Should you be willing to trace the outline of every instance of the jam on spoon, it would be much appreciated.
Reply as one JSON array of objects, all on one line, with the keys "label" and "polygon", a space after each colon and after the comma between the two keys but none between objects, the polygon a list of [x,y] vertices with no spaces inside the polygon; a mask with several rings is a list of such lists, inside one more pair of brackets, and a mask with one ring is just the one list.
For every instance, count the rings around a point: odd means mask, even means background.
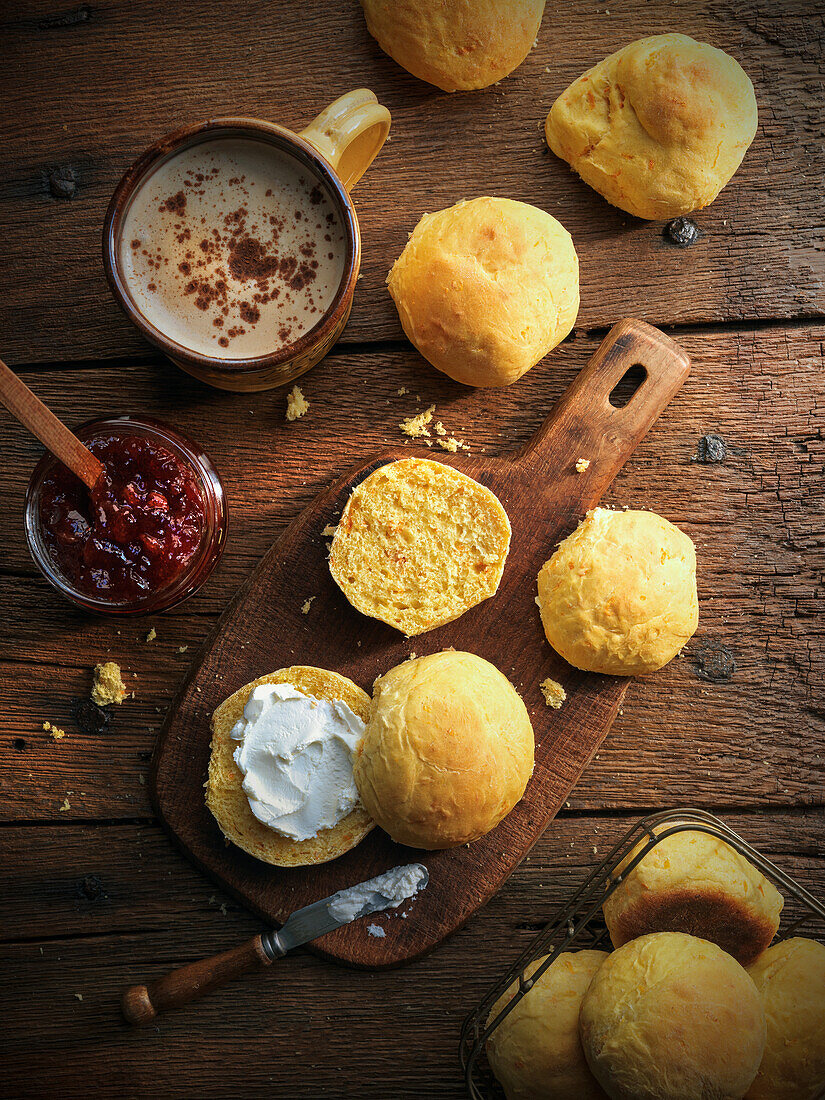
[{"label": "jam on spoon", "polygon": [[39,514],[44,546],[56,568],[79,594],[113,603],[134,604],[171,585],[188,569],[200,548],[206,522],[206,507],[201,489],[192,470],[173,452],[145,435],[109,433],[88,440],[87,447],[103,464],[105,471],[91,491],[63,465],[56,465],[43,480],[39,496]]}]

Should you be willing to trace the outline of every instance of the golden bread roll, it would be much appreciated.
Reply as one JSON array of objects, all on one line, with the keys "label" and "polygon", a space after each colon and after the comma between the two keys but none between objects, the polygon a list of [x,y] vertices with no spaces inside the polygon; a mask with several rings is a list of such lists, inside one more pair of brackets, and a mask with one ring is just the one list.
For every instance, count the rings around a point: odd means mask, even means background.
[{"label": "golden bread roll", "polygon": [[382,465],[356,486],[346,504],[332,542],[329,561],[332,576],[352,605],[361,612],[413,636],[450,622],[497,592],[510,546],[509,518],[495,495],[479,483],[439,461],[411,458]]},{"label": "golden bread roll", "polygon": [[[486,1045],[488,1061],[508,1100],[607,1100],[606,1095],[589,1070],[583,1052],[579,1035],[579,1013],[582,999],[596,972],[607,957],[606,952],[591,950],[561,954],[548,968],[532,988],[491,1034]],[[488,1022],[492,1022],[509,1002],[519,986],[514,983],[491,1009]],[[527,976],[531,976],[543,960],[543,956],[528,967]]]},{"label": "golden bread roll", "polygon": [[309,666],[291,666],[261,677],[241,688],[222,702],[212,715],[212,739],[206,791],[206,803],[226,838],[244,851],[267,863],[282,867],[301,866],[326,862],[337,858],[359,843],[374,828],[374,823],[362,807],[358,807],[332,828],[323,830],[314,837],[298,841],[281,835],[254,816],[242,786],[244,778],[232,755],[238,743],[231,736],[233,728],[243,715],[244,708],[254,688],[264,684],[289,684],[308,696],[346,703],[357,716],[366,722],[370,704],[369,696],[350,680],[336,673]]},{"label": "golden bread roll", "polygon": [[682,34],[666,34],[640,39],[612,54],[578,78],[554,103],[545,122],[548,146],[610,203],[642,219],[669,219],[706,206],[711,203],[736,172],[757,130],[757,107],[752,83],[734,57]]},{"label": "golden bread roll", "polygon": [[578,259],[570,235],[553,216],[529,204],[501,198],[479,197],[422,217],[386,279],[405,333],[424,358],[452,379],[470,386],[499,387],[513,383],[558,345],[572,329],[579,307]]},{"label": "golden bread roll", "polygon": [[746,1100],[817,1100],[825,1094],[825,945],[809,939],[793,938],[770,947],[749,970],[762,999],[767,1021],[767,1044],[758,1075],[746,1095]]},{"label": "golden bread roll", "polygon": [[612,1100],[741,1100],[756,1076],[765,1046],[766,1022],[759,995],[748,973],[732,958],[714,944],[682,933],[656,933],[636,939],[612,953],[598,970],[581,1004],[580,1027],[582,1044],[590,1069]]},{"label": "golden bread roll", "polygon": [[482,88],[499,81],[519,66],[535,44],[544,9],[544,0],[440,0],[361,0],[369,31],[384,51],[411,74],[448,92]]},{"label": "golden bread roll", "polygon": [[522,797],[534,764],[534,734],[525,705],[511,683],[493,665],[474,654],[449,650],[404,662],[376,680],[368,724],[354,763],[355,782],[366,811],[397,842],[414,847],[436,850],[474,841],[494,828]]},{"label": "golden bread roll", "polygon": [[[622,881],[604,903],[604,916],[614,947],[651,932],[680,931],[714,942],[747,968],[768,947],[777,931],[784,902],[780,893],[760,871],[724,841],[701,831],[683,831],[662,839]],[[613,872],[619,876],[647,842],[645,837]],[[657,826],[656,833],[671,826]]]},{"label": "golden bread roll", "polygon": [[691,539],[666,519],[648,511],[614,511],[596,507],[586,517],[543,566],[538,575],[538,600],[544,632],[551,646],[570,664],[580,669],[619,676],[631,676],[653,672],[668,663],[694,634],[698,623],[695,549]]}]

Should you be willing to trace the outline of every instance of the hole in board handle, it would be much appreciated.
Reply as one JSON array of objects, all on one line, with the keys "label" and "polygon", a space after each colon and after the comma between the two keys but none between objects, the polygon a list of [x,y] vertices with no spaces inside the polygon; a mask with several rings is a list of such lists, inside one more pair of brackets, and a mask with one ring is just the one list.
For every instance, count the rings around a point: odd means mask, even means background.
[{"label": "hole in board handle", "polygon": [[623,409],[631,400],[647,378],[647,369],[641,364],[634,364],[625,373],[610,393],[608,398],[610,405],[617,409]]}]

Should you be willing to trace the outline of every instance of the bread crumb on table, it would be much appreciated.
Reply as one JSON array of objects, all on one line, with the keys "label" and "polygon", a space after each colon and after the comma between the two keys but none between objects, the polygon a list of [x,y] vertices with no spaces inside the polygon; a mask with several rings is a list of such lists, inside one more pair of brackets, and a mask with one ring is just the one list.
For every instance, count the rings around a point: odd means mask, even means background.
[{"label": "bread crumb on table", "polygon": [[580,457],[575,464],[575,468],[578,473],[584,473],[590,466],[590,460],[585,458]]},{"label": "bread crumb on table", "polygon": [[563,687],[557,682],[550,678],[548,678],[541,682],[540,687],[545,699],[546,704],[553,709],[560,709],[562,705],[567,699],[567,695]]},{"label": "bread crumb on table", "polygon": [[435,408],[434,404],[423,412],[405,419],[399,424],[400,429],[403,433],[412,438],[418,438],[429,437],[430,433],[427,426],[432,421]]},{"label": "bread crumb on table", "polygon": [[402,386],[402,387],[397,390],[397,395],[399,396],[403,396],[409,393],[410,392],[407,388]]},{"label": "bread crumb on table", "polygon": [[58,740],[65,737],[65,731],[57,727],[48,721],[44,721],[42,726],[43,730],[49,733],[53,740]]},{"label": "bread crumb on table", "polygon": [[95,665],[94,678],[91,693],[92,700],[101,707],[114,703],[121,704],[128,693],[122,679],[120,667],[113,660],[102,664]]},{"label": "bread crumb on table", "polygon": [[454,454],[460,449],[464,450],[469,452],[470,448],[462,441],[459,440],[454,437],[450,437],[445,439],[438,439],[439,446],[444,450]]},{"label": "bread crumb on table", "polygon": [[63,812],[67,811],[71,809],[71,805],[69,801],[67,796],[59,808],[59,812]]},{"label": "bread crumb on table", "polygon": [[337,533],[337,526],[329,524],[322,530],[321,534],[326,537],[333,536]]},{"label": "bread crumb on table", "polygon": [[316,599],[316,596],[311,596],[305,600],[301,608],[301,613],[306,616],[309,612],[311,607],[311,603]]},{"label": "bread crumb on table", "polygon": [[446,436],[448,433],[446,429],[441,421],[437,421],[434,426],[437,436]]},{"label": "bread crumb on table", "polygon": [[300,388],[296,384],[287,396],[286,421],[293,421],[306,414],[310,407],[309,403],[305,398]]},{"label": "bread crumb on table", "polygon": [[157,635],[156,629],[153,627],[151,627],[146,636],[145,641],[148,643],[152,642],[156,639]]}]

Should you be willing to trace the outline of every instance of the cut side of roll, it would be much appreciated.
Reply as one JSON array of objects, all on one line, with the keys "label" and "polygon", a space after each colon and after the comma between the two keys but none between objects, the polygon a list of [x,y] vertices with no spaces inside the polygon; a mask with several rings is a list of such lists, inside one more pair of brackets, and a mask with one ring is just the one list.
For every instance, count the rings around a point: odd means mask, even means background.
[{"label": "cut side of roll", "polygon": [[274,866],[290,867],[321,863],[336,859],[359,843],[371,830],[375,824],[361,805],[335,825],[306,840],[293,840],[280,834],[260,821],[253,813],[243,787],[243,775],[232,756],[238,743],[231,736],[233,728],[243,715],[244,708],[254,688],[264,684],[289,684],[311,697],[344,702],[363,722],[369,717],[370,697],[350,680],[334,672],[309,666],[291,666],[261,677],[239,689],[220,704],[211,717],[212,739],[205,801],[226,838],[247,853]]},{"label": "cut side of roll", "polygon": [[404,459],[380,467],[355,488],[343,511],[332,543],[329,562],[332,576],[354,608],[364,614],[383,621],[412,637],[454,620],[476,605],[496,594],[510,544],[510,524],[503,506],[489,489],[443,463],[422,459]]}]

